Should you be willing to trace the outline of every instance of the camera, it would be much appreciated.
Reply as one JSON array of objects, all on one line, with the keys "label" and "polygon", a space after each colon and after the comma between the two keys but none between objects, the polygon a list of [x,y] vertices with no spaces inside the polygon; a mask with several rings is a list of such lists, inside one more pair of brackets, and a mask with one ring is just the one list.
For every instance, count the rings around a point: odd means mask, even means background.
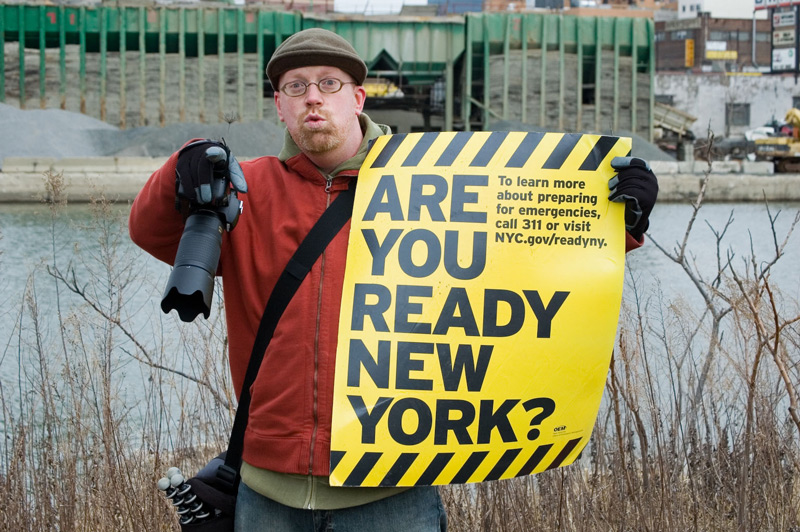
[{"label": "camera", "polygon": [[[175,309],[183,322],[192,322],[200,312],[208,319],[212,302],[215,276],[219,261],[223,233],[234,228],[242,211],[242,204],[235,190],[228,187],[228,181],[221,172],[215,172],[211,184],[214,201],[208,204],[197,205],[186,200],[176,200],[177,209],[188,213],[180,240],[172,271],[169,277],[161,303],[162,312],[167,313]],[[178,196],[182,197],[182,191],[179,185]]]}]

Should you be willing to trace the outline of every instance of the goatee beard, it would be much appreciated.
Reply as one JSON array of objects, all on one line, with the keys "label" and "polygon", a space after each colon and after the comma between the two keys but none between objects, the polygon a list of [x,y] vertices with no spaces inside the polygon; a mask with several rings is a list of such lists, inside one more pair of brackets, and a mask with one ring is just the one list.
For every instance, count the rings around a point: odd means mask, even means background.
[{"label": "goatee beard", "polygon": [[309,129],[301,122],[298,134],[298,139],[295,140],[300,149],[309,153],[319,154],[328,152],[340,146],[344,141],[344,135],[340,128],[329,122],[321,129]]}]

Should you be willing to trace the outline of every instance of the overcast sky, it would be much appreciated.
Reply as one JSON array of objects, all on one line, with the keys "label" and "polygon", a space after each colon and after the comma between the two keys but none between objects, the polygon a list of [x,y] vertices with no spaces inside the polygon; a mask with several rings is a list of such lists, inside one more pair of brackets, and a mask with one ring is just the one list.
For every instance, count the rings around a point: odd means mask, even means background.
[{"label": "overcast sky", "polygon": [[384,14],[397,14],[403,5],[427,5],[427,0],[334,0],[334,11],[342,13],[354,13],[371,15]]},{"label": "overcast sky", "polygon": [[[397,14],[403,5],[426,5],[428,0],[334,0],[334,11],[342,13],[353,13],[369,15],[388,14]],[[723,18],[753,18],[754,0],[697,0],[693,3],[702,3],[704,10],[710,12],[712,17]],[[756,18],[766,18],[766,11],[759,11]]]},{"label": "overcast sky", "polygon": [[[426,5],[428,0],[334,0],[334,11],[341,13],[353,13],[369,15],[388,14],[397,14],[403,5]],[[753,18],[754,0],[696,0],[696,3],[702,3],[704,10],[710,12],[712,17],[723,18]],[[756,18],[766,18],[766,11],[759,11]]]}]

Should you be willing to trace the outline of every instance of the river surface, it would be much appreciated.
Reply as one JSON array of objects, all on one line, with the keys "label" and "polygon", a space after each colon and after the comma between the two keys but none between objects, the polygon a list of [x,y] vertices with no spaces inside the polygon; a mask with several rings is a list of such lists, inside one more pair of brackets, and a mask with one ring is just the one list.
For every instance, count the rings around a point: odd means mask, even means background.
[{"label": "river surface", "polygon": [[[88,271],[85,262],[88,256],[95,275],[104,275],[96,258],[103,258],[101,240],[103,224],[98,225],[89,206],[70,206],[54,218],[45,205],[1,205],[0,210],[0,264],[3,274],[0,278],[0,386],[7,401],[20,382],[20,366],[31,364],[30,343],[31,320],[23,314],[25,292],[35,294],[39,313],[52,328],[58,301],[63,312],[82,302],[61,286],[56,293],[56,283],[46,270],[54,264],[64,272],[72,264],[81,282]],[[766,206],[762,204],[718,204],[705,204],[700,211],[688,243],[688,250],[702,275],[710,279],[717,272],[717,245],[713,229],[721,233],[728,219],[732,219],[721,240],[723,254],[733,253],[733,266],[743,272],[745,259],[755,255],[757,265],[769,261],[774,255],[773,234]],[[137,276],[127,291],[128,305],[140,315],[151,319],[160,313],[158,305],[170,269],[138,249],[128,240],[125,225],[128,206],[118,206],[111,209],[118,222],[111,224],[108,239],[116,239],[118,264],[128,265]],[[660,289],[666,299],[682,298],[699,305],[701,301],[685,273],[651,242],[628,255],[625,298],[632,298],[634,285],[648,294]],[[669,250],[674,249],[685,233],[693,208],[684,204],[659,204],[651,218],[652,238]],[[786,247],[786,254],[772,270],[772,283],[795,302],[800,300],[800,231],[792,235]],[[778,215],[774,225],[778,240],[782,241],[800,207],[800,203],[770,204],[772,216]],[[54,335],[54,331],[45,329],[44,335]],[[147,330],[143,324],[138,331]]]},{"label": "river surface", "polygon": [[[790,228],[800,210],[800,202],[765,204],[761,203],[712,203],[703,205],[698,213],[687,243],[687,253],[698,270],[706,279],[712,280],[718,270],[718,255],[722,255],[723,262],[732,255],[731,265],[741,274],[744,270],[744,262],[754,259],[760,269],[775,257],[776,242],[783,244]],[[678,296],[697,296],[692,284],[679,265],[665,256],[652,241],[627,256],[628,275],[626,281],[626,294],[631,289],[631,278],[639,281],[646,290],[657,285],[667,298],[672,299]],[[672,203],[658,205],[652,214],[649,235],[662,247],[674,255],[684,238],[693,210],[690,205]],[[773,266],[771,279],[788,296],[800,300],[800,224],[785,243],[784,256]]]}]

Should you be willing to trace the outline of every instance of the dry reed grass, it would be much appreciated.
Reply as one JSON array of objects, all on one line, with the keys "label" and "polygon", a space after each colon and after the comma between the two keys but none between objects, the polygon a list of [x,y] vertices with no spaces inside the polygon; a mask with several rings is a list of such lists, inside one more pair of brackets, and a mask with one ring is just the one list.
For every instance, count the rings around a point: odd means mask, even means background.
[{"label": "dry reed grass", "polygon": [[[789,235],[774,235],[774,257],[735,258],[722,245],[725,228],[716,228],[718,272],[708,279],[694,263],[687,241],[696,218],[691,218],[684,241],[671,248],[653,243],[685,271],[705,303],[700,309],[637,290],[635,279],[623,311],[619,339],[608,378],[605,397],[591,442],[575,465],[525,478],[442,489],[452,531],[800,531],[800,425],[797,402],[800,398],[800,307],[771,282],[770,270],[782,257]],[[0,380],[0,404],[5,438],[0,449],[0,530],[48,531],[179,530],[174,512],[154,484],[170,464],[193,472],[225,444],[234,403],[224,355],[226,344],[221,307],[215,310],[210,321],[184,326],[154,315],[140,326],[148,308],[131,308],[131,295],[145,289],[149,295],[159,290],[136,264],[142,261],[120,244],[127,237],[124,223],[102,198],[96,201],[94,223],[83,229],[96,237],[97,246],[64,258],[59,246],[60,211],[64,204],[59,176],[49,175],[46,196],[53,222],[53,252],[45,271],[31,274],[17,321],[16,342],[8,341],[4,358],[15,345],[22,363],[13,391]],[[51,282],[55,299],[43,302],[38,293],[42,284]],[[135,398],[123,383],[138,379]],[[704,196],[702,187],[694,209],[699,212]]]}]

